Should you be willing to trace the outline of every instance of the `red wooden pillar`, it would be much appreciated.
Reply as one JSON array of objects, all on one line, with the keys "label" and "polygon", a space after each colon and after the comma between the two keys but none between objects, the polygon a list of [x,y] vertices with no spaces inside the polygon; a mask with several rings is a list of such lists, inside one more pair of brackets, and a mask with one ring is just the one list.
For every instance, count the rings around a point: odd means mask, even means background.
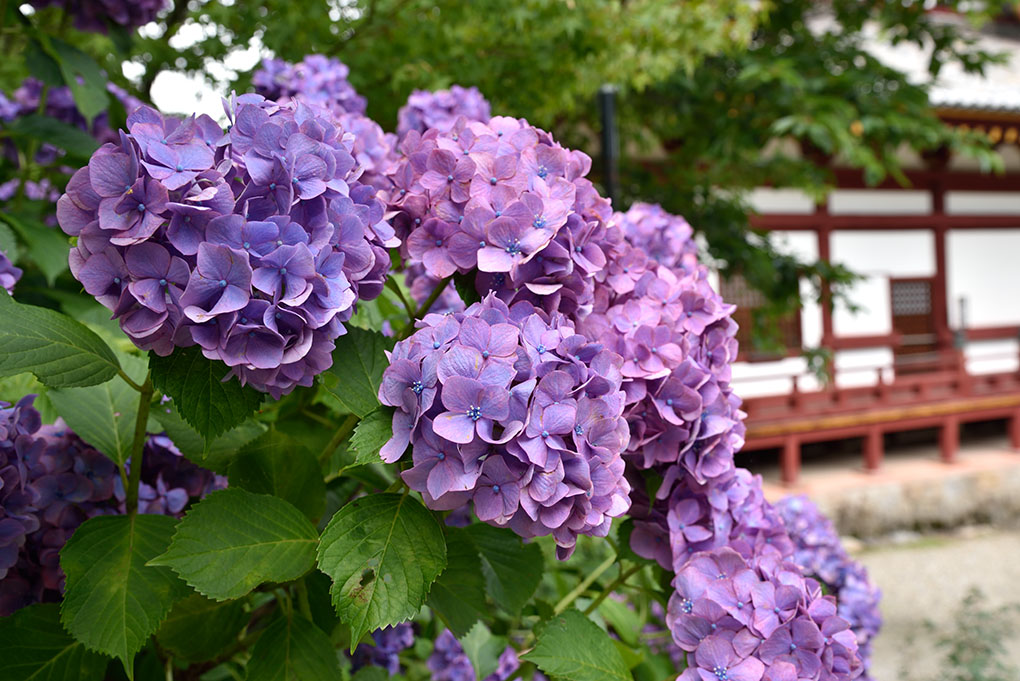
[{"label": "red wooden pillar", "polygon": [[1020,408],[1014,411],[1009,423],[1009,430],[1011,446],[1014,451],[1020,452]]},{"label": "red wooden pillar", "polygon": [[945,463],[950,464],[955,462],[956,456],[959,446],[959,430],[960,426],[959,417],[955,415],[950,415],[945,418],[939,432],[939,443],[941,460]]},{"label": "red wooden pillar", "polygon": [[800,442],[796,436],[790,434],[784,442],[781,457],[781,477],[784,485],[791,486],[795,484],[799,475],[801,461]]},{"label": "red wooden pillar", "polygon": [[883,435],[881,429],[877,427],[872,427],[868,431],[864,439],[863,454],[864,452],[864,467],[867,472],[875,472],[880,468],[884,455],[884,450]]}]

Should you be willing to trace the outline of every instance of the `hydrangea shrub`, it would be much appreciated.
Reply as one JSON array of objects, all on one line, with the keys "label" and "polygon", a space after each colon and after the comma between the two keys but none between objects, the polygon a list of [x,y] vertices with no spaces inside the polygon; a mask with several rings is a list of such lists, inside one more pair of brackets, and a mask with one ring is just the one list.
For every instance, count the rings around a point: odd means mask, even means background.
[{"label": "hydrangea shrub", "polygon": [[[22,271],[0,255],[0,627],[0,655],[23,678],[104,679],[114,658],[130,678],[157,669],[168,678],[425,679],[457,681],[679,679],[683,681],[843,681],[862,677],[878,623],[876,591],[842,549],[830,524],[805,500],[768,504],[758,478],[733,463],[744,437],[743,413],[729,380],[737,350],[732,308],[716,294],[687,222],[647,203],[616,213],[588,178],[592,159],[521,119],[497,116],[474,87],[411,94],[394,135],[370,119],[340,60],[312,54],[297,64],[267,59],[252,77],[257,93],[230,96],[221,122],[207,116],[178,118],[132,104],[123,131],[81,111],[74,93],[38,90],[53,118],[93,137],[84,155],[40,147],[31,163],[72,164],[65,190],[18,181],[8,189],[54,205],[75,290],[60,289],[54,307],[41,307],[34,260]],[[126,10],[104,1],[102,26],[129,25],[159,3]],[[0,104],[0,116],[14,122],[34,93],[29,86]],[[48,662],[73,654],[66,671]]]}]

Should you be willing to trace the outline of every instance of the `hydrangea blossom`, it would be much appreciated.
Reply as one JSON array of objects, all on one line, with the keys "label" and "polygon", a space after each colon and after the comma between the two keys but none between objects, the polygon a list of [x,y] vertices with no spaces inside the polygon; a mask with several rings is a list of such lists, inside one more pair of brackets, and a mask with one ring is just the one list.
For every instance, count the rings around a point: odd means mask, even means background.
[{"label": "hydrangea blossom", "polygon": [[122,328],[139,347],[166,356],[176,347],[198,344],[207,358],[223,361],[240,380],[277,397],[300,385],[311,385],[313,377],[331,365],[334,339],[345,332],[343,323],[353,316],[355,301],[379,296],[391,261],[385,249],[397,243],[373,189],[357,182],[352,138],[325,113],[302,104],[280,106],[257,95],[243,95],[225,105],[232,124],[226,134],[208,115],[181,121],[143,107],[132,113],[118,144],[105,144],[72,178],[56,207],[62,230],[78,239],[69,259],[72,272],[88,292],[113,311]]},{"label": "hydrangea blossom", "polygon": [[621,456],[629,433],[622,416],[623,400],[619,356],[581,337],[563,315],[549,315],[524,300],[509,307],[493,294],[461,313],[426,316],[413,336],[395,345],[378,393],[383,404],[395,407],[392,438],[381,452],[384,461],[395,462],[411,444],[413,467],[401,474],[411,488],[421,492],[429,507],[448,511],[471,501],[479,520],[511,528],[524,538],[552,534],[563,559],[571,554],[578,534],[607,535],[612,519],[627,511],[629,489]]},{"label": "hydrangea blossom", "polygon": [[[28,395],[13,406],[0,405],[0,617],[32,603],[59,600],[64,578],[59,565],[59,551],[77,527],[90,516],[123,512],[124,491],[114,463],[81,440],[60,421],[52,425],[42,425],[40,414],[33,406],[35,395]],[[224,479],[185,460],[165,437],[155,435],[146,442],[139,494],[139,512],[180,516],[188,503],[227,483]]]},{"label": "hydrangea blossom", "polygon": [[[709,284],[707,267],[697,264],[696,248],[690,238],[691,231],[685,220],[665,214],[660,208],[637,203],[628,213],[614,215],[609,233],[621,232],[625,237],[608,250],[608,264],[599,271],[593,311],[582,321],[581,331],[590,338],[605,344],[623,357],[627,406],[625,414],[631,426],[630,461],[642,468],[678,462],[700,483],[724,475],[733,469],[733,453],[743,445],[743,413],[739,409],[740,401],[729,387],[730,365],[737,353],[736,326],[731,317],[733,306],[725,304]],[[660,263],[647,255],[658,250],[674,254]]]},{"label": "hydrangea blossom", "polygon": [[[460,643],[448,628],[442,632],[436,639],[432,653],[426,664],[432,673],[432,681],[474,681],[478,678],[471,662]],[[499,657],[496,670],[485,677],[482,681],[507,681],[521,665],[517,653],[513,647],[507,646]],[[546,677],[539,672],[535,672],[533,681],[545,681]]]},{"label": "hydrangea blossom", "polygon": [[677,681],[797,681],[804,679],[823,681],[845,681],[859,677],[863,668],[857,649],[857,640],[846,621],[838,616],[835,598],[823,595],[820,585],[815,580],[803,577],[795,564],[785,561],[777,551],[764,551],[748,558],[728,547],[695,554],[676,575],[674,583],[676,590],[670,599],[667,618],[675,643],[687,652],[687,667]]},{"label": "hydrangea blossom", "polygon": [[166,0],[30,0],[30,4],[38,8],[57,5],[63,7],[74,19],[75,26],[83,31],[107,33],[110,22],[129,29],[133,29],[154,21],[158,15],[168,4]]},{"label": "hydrangea blossom", "polygon": [[414,632],[411,623],[402,623],[383,629],[376,630],[372,633],[373,645],[363,643],[358,645],[352,656],[352,670],[356,671],[366,666],[376,666],[385,668],[390,676],[400,673],[400,663],[399,656],[400,652],[414,645]]},{"label": "hydrangea blossom", "polygon": [[15,285],[19,280],[23,273],[21,269],[15,266],[4,252],[0,250],[0,288],[5,289],[8,294],[13,295]]},{"label": "hydrangea blossom", "polygon": [[376,122],[365,116],[366,99],[358,94],[348,80],[349,68],[337,59],[314,54],[306,56],[300,63],[292,64],[280,59],[265,59],[253,76],[253,83],[258,94],[282,104],[298,100],[327,109],[335,116],[344,130],[355,134],[353,154],[363,172],[359,181],[383,191],[391,186],[385,176],[396,162],[395,150],[397,139],[396,135],[384,132]]},{"label": "hydrangea blossom", "polygon": [[[777,503],[776,507],[796,547],[793,560],[809,575],[820,581],[837,598],[839,615],[848,621],[857,638],[860,653],[866,668],[870,665],[871,642],[881,629],[882,619],[879,607],[881,592],[870,580],[866,568],[847,554],[831,521],[820,512],[817,506],[805,496],[785,497]],[[862,678],[869,678],[866,673]]]},{"label": "hydrangea blossom", "polygon": [[411,130],[402,139],[400,150],[404,157],[391,175],[390,207],[398,235],[404,240],[402,253],[412,266],[420,265],[428,277],[440,281],[458,272],[471,277],[479,294],[493,292],[508,304],[525,299],[549,312],[559,311],[578,319],[592,310],[596,278],[607,262],[605,250],[620,237],[609,232],[607,222],[611,215],[609,201],[600,197],[585,176],[592,166],[589,156],[560,147],[549,134],[517,119],[497,117],[484,124],[462,118],[446,133],[433,128],[423,135]]},{"label": "hydrangea blossom", "polygon": [[491,117],[490,104],[476,87],[465,88],[454,84],[450,89],[434,91],[416,90],[409,95],[407,102],[398,112],[398,124],[397,133],[401,138],[412,129],[421,134],[433,128],[445,133],[453,128],[459,118],[463,117],[469,121],[488,122]]}]

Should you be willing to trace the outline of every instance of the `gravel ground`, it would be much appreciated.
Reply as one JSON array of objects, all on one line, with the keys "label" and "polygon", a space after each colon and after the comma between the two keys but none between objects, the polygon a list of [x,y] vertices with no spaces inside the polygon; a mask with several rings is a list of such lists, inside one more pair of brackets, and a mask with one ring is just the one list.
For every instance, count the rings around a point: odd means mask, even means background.
[{"label": "gravel ground", "polygon": [[[986,529],[971,529],[956,535],[914,538],[905,543],[891,543],[857,552],[855,556],[867,566],[872,578],[883,591],[882,608],[885,626],[875,643],[872,670],[875,681],[900,681],[903,666],[927,681],[937,681],[945,677],[939,674],[936,650],[931,636],[918,637],[912,649],[907,643],[911,634],[924,633],[921,624],[926,618],[940,624],[948,620],[970,588],[977,587],[983,592],[990,607],[1020,603],[1020,532]],[[1020,626],[1008,642],[1009,660],[1020,666]]]}]

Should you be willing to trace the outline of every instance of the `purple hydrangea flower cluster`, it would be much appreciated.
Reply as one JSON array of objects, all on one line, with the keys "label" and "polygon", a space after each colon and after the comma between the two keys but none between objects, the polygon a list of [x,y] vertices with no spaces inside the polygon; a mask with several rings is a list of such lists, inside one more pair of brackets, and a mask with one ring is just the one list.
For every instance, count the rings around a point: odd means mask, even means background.
[{"label": "purple hydrangea flower cluster", "polygon": [[155,20],[158,15],[167,5],[167,0],[30,0],[30,4],[38,8],[50,6],[60,6],[73,17],[75,26],[82,31],[107,33],[109,27],[107,23],[114,23],[129,29],[135,29]]},{"label": "purple hydrangea flower cluster", "polygon": [[333,114],[345,131],[354,133],[355,138],[352,152],[363,172],[359,181],[382,190],[388,189],[390,184],[386,177],[396,163],[395,151],[397,136],[386,132],[373,120],[365,116],[366,99],[358,94],[348,80],[349,68],[337,59],[319,55],[308,55],[300,63],[292,64],[280,59],[265,59],[253,75],[253,84],[258,94],[282,104],[297,100],[327,109]]},{"label": "purple hydrangea flower cluster", "polygon": [[632,470],[632,508],[630,513],[634,523],[630,544],[637,555],[656,561],[665,569],[677,572],[698,552],[729,547],[748,559],[766,548],[777,551],[784,559],[793,557],[794,546],[777,511],[763,496],[761,478],[742,468],[736,468],[723,478],[701,484],[683,470],[678,478],[671,480],[670,471],[680,470],[678,465],[670,468],[660,467],[664,480],[654,500],[648,498],[639,474]]},{"label": "purple hydrangea flower cluster", "polygon": [[819,582],[802,576],[798,566],[783,559],[778,551],[763,551],[749,559],[732,549],[726,547],[696,554],[675,575],[676,592],[670,598],[667,619],[675,641],[687,654],[687,667],[677,681],[843,681],[859,677],[864,669],[857,650],[857,640],[847,621],[837,615],[836,599],[823,594]]},{"label": "purple hydrangea flower cluster", "polygon": [[[871,642],[881,629],[882,617],[879,608],[882,592],[870,581],[866,567],[848,555],[833,524],[807,497],[795,496],[781,499],[775,506],[796,546],[793,560],[809,575],[820,581],[837,598],[839,615],[849,622],[856,636],[860,653],[866,669],[870,665]],[[866,672],[862,679],[870,678]]]},{"label": "purple hydrangea flower cluster", "polygon": [[301,104],[280,106],[257,95],[242,95],[225,105],[231,125],[227,134],[207,115],[180,121],[144,107],[132,113],[118,144],[105,144],[71,180],[56,209],[63,231],[79,239],[70,256],[70,269],[86,290],[111,310],[137,346],[164,356],[181,346],[199,345],[207,358],[222,360],[241,381],[278,397],[299,385],[310,386],[314,376],[331,366],[335,338],[341,335],[358,299],[372,299],[380,294],[391,261],[385,248],[398,244],[392,228],[383,220],[384,205],[375,198],[375,190],[356,181],[353,136],[339,127],[327,112]]},{"label": "purple hydrangea flower cluster", "polygon": [[414,632],[411,623],[402,623],[389,627],[372,632],[373,645],[363,643],[357,646],[352,656],[352,672],[367,666],[377,666],[386,669],[389,675],[393,676],[400,672],[400,664],[399,655],[401,651],[411,647],[414,643]]},{"label": "purple hydrangea flower cluster", "polygon": [[580,319],[593,308],[596,278],[608,262],[605,249],[619,237],[609,233],[610,205],[585,177],[591,166],[591,159],[583,153],[562,148],[546,133],[517,118],[497,117],[486,123],[461,119],[446,133],[433,128],[423,135],[411,130],[402,138],[400,150],[404,157],[391,175],[390,209],[395,212],[394,226],[404,242],[401,252],[412,266],[421,265],[427,278],[421,286],[425,290],[456,273],[472,276],[478,294],[493,292],[509,305],[525,299],[549,312],[559,311]]},{"label": "purple hydrangea flower cluster", "polygon": [[[426,664],[432,673],[432,681],[475,681],[477,677],[473,665],[455,636],[447,628],[435,640],[433,651]],[[482,681],[506,681],[521,665],[514,647],[507,646],[499,657],[496,670],[485,677]],[[539,672],[535,672],[534,681],[544,680],[546,678]]]},{"label": "purple hydrangea flower cluster", "polygon": [[14,288],[15,284],[19,281],[23,273],[21,269],[15,266],[6,254],[0,250],[0,288],[5,289],[8,294],[13,295]]},{"label": "purple hydrangea flower cluster", "polygon": [[401,474],[411,488],[421,492],[429,508],[449,511],[471,501],[479,520],[511,528],[524,538],[553,534],[561,558],[571,555],[578,534],[607,535],[612,519],[627,511],[629,489],[621,456],[628,437],[627,423],[621,417],[624,398],[619,356],[582,337],[563,315],[546,313],[523,300],[509,307],[493,293],[461,313],[427,315],[413,336],[395,345],[379,391],[381,403],[394,407],[393,436],[381,452],[384,462],[397,461],[411,443],[413,467]]},{"label": "purple hydrangea flower cluster", "polygon": [[411,93],[406,104],[398,111],[398,124],[397,133],[401,138],[412,129],[423,134],[429,129],[436,129],[441,132],[447,132],[453,128],[459,118],[463,117],[469,121],[488,122],[491,117],[490,104],[476,87],[465,88],[454,84],[450,89],[434,91],[416,90]]},{"label": "purple hydrangea flower cluster", "polygon": [[[743,413],[739,409],[740,401],[730,387],[730,364],[737,355],[736,326],[731,317],[733,306],[725,304],[709,284],[707,267],[697,264],[696,249],[690,239],[690,228],[683,219],[670,216],[657,207],[639,203],[625,214],[615,214],[612,225],[626,236],[609,251],[608,264],[599,272],[593,312],[583,320],[581,331],[624,357],[623,371],[627,398],[626,416],[631,425],[630,460],[640,468],[679,462],[697,480],[702,482],[725,475],[733,469],[733,453],[743,445]],[[659,263],[646,253],[673,248],[671,257]]]},{"label": "purple hydrangea flower cluster", "polygon": [[[52,425],[43,425],[39,413],[33,406],[35,395],[28,395],[12,407],[0,405],[0,617],[35,602],[58,600],[62,591],[64,577],[59,564],[59,551],[80,524],[92,516],[124,512],[124,491],[115,464],[79,438],[60,421]],[[183,459],[165,437],[153,436],[146,444],[139,495],[139,512],[180,516],[188,503],[227,483],[224,479]]]}]

